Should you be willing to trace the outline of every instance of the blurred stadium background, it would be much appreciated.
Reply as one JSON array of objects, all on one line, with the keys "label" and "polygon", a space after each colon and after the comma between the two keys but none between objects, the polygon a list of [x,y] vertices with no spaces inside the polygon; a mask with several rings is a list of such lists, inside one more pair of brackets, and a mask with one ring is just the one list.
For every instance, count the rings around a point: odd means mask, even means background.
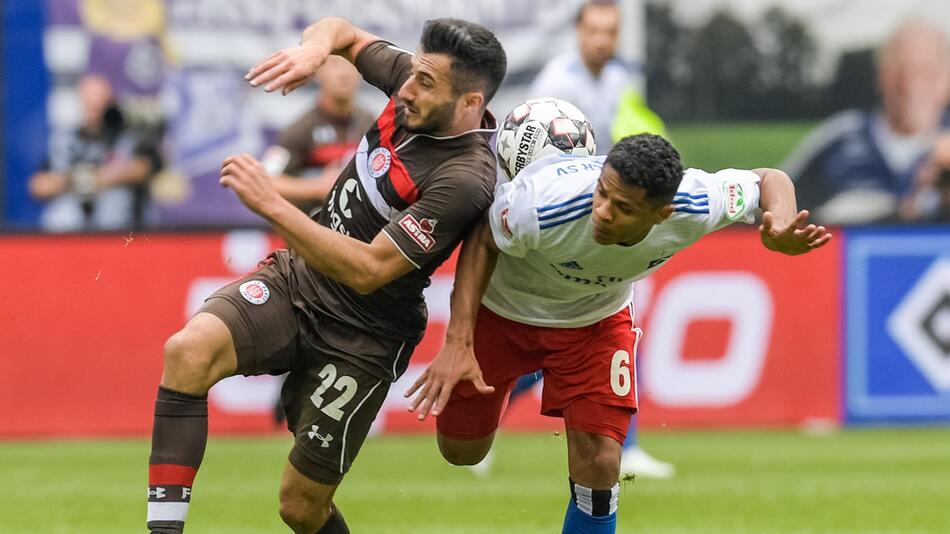
[{"label": "blurred stadium background", "polygon": [[[412,50],[424,19],[454,15],[495,29],[509,54],[509,76],[491,108],[502,117],[523,95],[545,60],[574,44],[575,0],[215,1],[9,0],[3,4],[2,109],[4,131],[0,180],[0,256],[6,269],[0,312],[0,533],[126,533],[144,528],[147,441],[164,340],[181,326],[209,292],[248,270],[280,242],[215,181],[222,157],[239,151],[259,154],[313,101],[314,87],[285,97],[249,90],[242,77],[249,65],[279,48],[295,44],[307,23],[323,15],[338,15]],[[780,257],[763,251],[752,228],[724,231],[703,240],[638,287],[638,317],[647,332],[639,354],[642,442],[656,455],[677,465],[678,476],[670,481],[629,480],[622,485],[619,532],[892,532],[950,532],[950,273],[950,231],[946,225],[887,225],[836,228],[833,245],[807,258]],[[704,168],[776,166],[820,119],[844,108],[875,106],[873,51],[905,17],[920,17],[950,28],[949,2],[858,0],[679,0],[664,2],[625,1],[620,53],[689,165]],[[506,421],[493,473],[485,479],[444,464],[435,448],[431,421],[421,425],[408,415],[402,393],[435,354],[444,332],[453,269],[447,264],[427,292],[431,325],[405,376],[393,387],[368,443],[337,495],[355,532],[555,532],[561,523],[566,472],[560,422],[539,417],[537,397],[523,398]],[[27,182],[56,138],[78,122],[74,84],[89,70],[108,73],[127,107],[164,118],[168,167],[151,185],[158,221],[144,232],[41,234],[37,229],[40,205],[28,197]],[[228,378],[210,393],[212,435],[189,519],[189,532],[283,532],[276,510],[278,479],[291,439],[270,420],[278,378]],[[360,102],[375,112],[384,101],[366,86]]]}]

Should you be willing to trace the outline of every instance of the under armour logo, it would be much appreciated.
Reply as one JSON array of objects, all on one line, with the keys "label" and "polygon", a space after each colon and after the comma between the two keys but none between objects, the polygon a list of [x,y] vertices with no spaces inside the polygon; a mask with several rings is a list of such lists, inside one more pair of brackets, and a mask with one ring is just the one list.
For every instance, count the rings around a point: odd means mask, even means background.
[{"label": "under armour logo", "polygon": [[156,487],[148,491],[148,496],[157,499],[161,499],[165,498],[165,488],[161,487]]},{"label": "under armour logo", "polygon": [[308,435],[311,440],[316,439],[320,440],[322,443],[321,448],[329,448],[329,442],[333,440],[333,436],[329,434],[323,435],[319,434],[318,431],[319,429],[317,425],[312,425],[312,430],[308,432]]}]

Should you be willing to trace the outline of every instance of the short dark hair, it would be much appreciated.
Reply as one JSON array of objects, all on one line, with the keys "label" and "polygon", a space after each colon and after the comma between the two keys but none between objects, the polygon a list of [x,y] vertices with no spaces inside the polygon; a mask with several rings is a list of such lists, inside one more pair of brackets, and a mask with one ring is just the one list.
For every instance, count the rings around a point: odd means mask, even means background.
[{"label": "short dark hair", "polygon": [[452,82],[455,95],[479,89],[485,97],[485,104],[489,102],[497,91],[505,75],[507,64],[506,54],[500,43],[492,32],[486,28],[477,24],[457,19],[443,18],[430,20],[425,23],[420,43],[422,51],[428,53],[443,53],[452,57]]},{"label": "short dark hair", "polygon": [[586,10],[591,7],[618,7],[618,4],[616,0],[586,0],[578,9],[575,16],[575,26],[579,26],[582,21]]},{"label": "short dark hair", "polygon": [[652,134],[644,133],[625,137],[613,146],[607,156],[606,163],[618,173],[623,184],[640,187],[646,190],[648,199],[666,203],[671,202],[680,184],[683,174],[683,167],[680,154],[664,137]]}]

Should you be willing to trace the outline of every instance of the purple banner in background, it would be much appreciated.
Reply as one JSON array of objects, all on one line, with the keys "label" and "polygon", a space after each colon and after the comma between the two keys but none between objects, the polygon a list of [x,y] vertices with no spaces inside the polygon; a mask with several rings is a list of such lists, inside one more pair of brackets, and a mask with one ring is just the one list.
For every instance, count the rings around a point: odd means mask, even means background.
[{"label": "purple banner in background", "polygon": [[[99,72],[112,82],[121,105],[132,120],[165,123],[166,168],[153,182],[152,197],[160,226],[263,224],[228,191],[217,184],[221,160],[235,153],[262,154],[278,132],[312,106],[317,89],[307,86],[286,97],[250,88],[242,77],[249,67],[274,51],[298,44],[301,31],[311,22],[327,15],[340,15],[402,47],[414,49],[424,20],[441,16],[456,17],[479,22],[493,29],[509,52],[509,71],[535,72],[556,50],[552,49],[550,35],[564,35],[563,47],[573,46],[573,16],[581,0],[526,0],[515,4],[502,0],[365,0],[357,3],[349,0],[229,0],[142,0],[134,2],[99,0],[46,0],[45,58],[52,80],[50,92],[50,123],[55,135],[75,128],[79,112],[74,83],[82,73]],[[495,113],[503,115],[523,97],[524,87],[504,87],[494,101]],[[360,91],[360,105],[371,111],[380,110],[386,99],[368,85]]]}]

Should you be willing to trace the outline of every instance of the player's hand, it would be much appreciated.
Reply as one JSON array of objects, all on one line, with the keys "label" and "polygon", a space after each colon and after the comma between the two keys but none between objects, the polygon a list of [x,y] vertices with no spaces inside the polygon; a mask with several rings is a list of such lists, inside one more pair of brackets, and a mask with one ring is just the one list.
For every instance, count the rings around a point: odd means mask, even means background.
[{"label": "player's hand", "polygon": [[787,226],[781,226],[775,223],[773,214],[768,211],[764,211],[762,222],[759,229],[762,242],[768,249],[790,255],[797,255],[805,253],[825,245],[831,240],[832,234],[828,232],[824,226],[817,226],[813,224],[806,224],[809,214],[808,210],[801,210]]},{"label": "player's hand", "polygon": [[470,380],[480,394],[492,394],[495,388],[486,384],[470,343],[454,342],[447,340],[443,347],[425,371],[403,395],[408,398],[419,391],[409,407],[409,412],[417,412],[419,421],[423,421],[430,414],[437,417],[445,407],[456,384],[463,380]]},{"label": "player's hand", "polygon": [[219,182],[220,184],[233,190],[243,204],[259,215],[266,217],[283,201],[270,178],[266,173],[261,163],[247,153],[229,157],[223,161]]},{"label": "player's hand", "polygon": [[270,92],[280,89],[284,96],[308,82],[315,73],[317,69],[323,65],[331,52],[315,45],[303,44],[298,46],[280,50],[251,67],[245,77],[254,88],[264,84],[265,92]]}]

